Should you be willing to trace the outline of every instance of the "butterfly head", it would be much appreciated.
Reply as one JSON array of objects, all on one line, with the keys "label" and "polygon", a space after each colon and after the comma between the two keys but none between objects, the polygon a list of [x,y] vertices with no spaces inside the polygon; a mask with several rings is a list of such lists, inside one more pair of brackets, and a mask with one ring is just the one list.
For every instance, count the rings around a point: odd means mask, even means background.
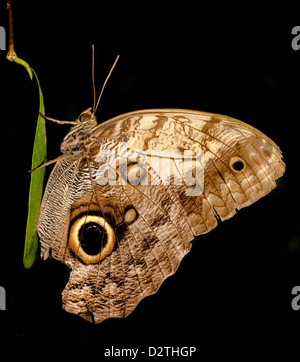
[{"label": "butterfly head", "polygon": [[70,136],[74,137],[74,135],[85,135],[89,133],[91,129],[97,125],[97,119],[93,112],[91,107],[81,113],[73,123],[74,125],[70,130],[66,136],[65,139],[71,138],[70,137]]},{"label": "butterfly head", "polygon": [[76,120],[83,128],[91,128],[97,125],[97,119],[94,113],[93,111],[92,113],[92,109],[91,107],[81,113]]},{"label": "butterfly head", "polygon": [[70,154],[78,151],[83,149],[82,148],[86,143],[88,139],[88,136],[93,128],[97,125],[97,119],[93,111],[92,113],[92,108],[88,108],[88,109],[82,112],[78,117],[74,123],[74,125],[67,134],[64,139],[61,145],[61,152]]}]

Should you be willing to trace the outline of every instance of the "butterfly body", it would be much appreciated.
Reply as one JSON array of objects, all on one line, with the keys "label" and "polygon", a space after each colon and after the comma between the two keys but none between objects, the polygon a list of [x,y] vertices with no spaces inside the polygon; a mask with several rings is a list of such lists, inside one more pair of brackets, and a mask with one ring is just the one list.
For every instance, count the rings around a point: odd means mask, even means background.
[{"label": "butterfly body", "polygon": [[57,162],[49,178],[42,202],[37,228],[41,244],[41,255],[46,259],[49,255],[69,266],[71,270],[70,277],[63,293],[63,308],[97,324],[110,317],[125,318],[145,296],[155,293],[165,279],[176,271],[183,257],[190,249],[193,236],[211,231],[217,224],[217,218],[225,220],[233,216],[237,210],[251,204],[267,194],[276,186],[275,180],[283,174],[285,169],[280,150],[273,141],[253,127],[230,117],[203,112],[173,109],[156,109],[132,112],[118,116],[99,125],[90,110],[82,112],[60,146],[64,157]]}]

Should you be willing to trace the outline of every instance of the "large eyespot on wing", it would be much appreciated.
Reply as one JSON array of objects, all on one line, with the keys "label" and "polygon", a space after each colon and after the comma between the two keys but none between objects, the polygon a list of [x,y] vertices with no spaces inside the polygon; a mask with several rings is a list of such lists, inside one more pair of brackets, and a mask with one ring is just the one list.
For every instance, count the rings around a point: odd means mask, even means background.
[{"label": "large eyespot on wing", "polygon": [[69,236],[69,246],[77,258],[86,264],[91,264],[100,262],[112,252],[116,241],[114,231],[110,225],[103,217],[96,215],[84,215],[74,221],[70,229]]}]

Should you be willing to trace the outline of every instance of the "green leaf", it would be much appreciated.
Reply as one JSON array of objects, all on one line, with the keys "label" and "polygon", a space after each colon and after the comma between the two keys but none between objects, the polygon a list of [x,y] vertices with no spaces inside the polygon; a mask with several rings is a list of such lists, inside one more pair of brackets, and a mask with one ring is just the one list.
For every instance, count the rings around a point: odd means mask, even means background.
[{"label": "green leaf", "polygon": [[[31,178],[29,194],[28,210],[28,214],[25,239],[25,243],[23,261],[25,268],[30,268],[33,264],[36,258],[38,245],[38,237],[36,229],[41,200],[43,193],[43,182],[45,173],[45,169],[44,167],[31,172]],[[45,119],[39,114],[37,122],[32,158],[32,170],[46,161],[47,156],[46,145],[47,147],[46,138],[46,134]],[[39,113],[45,114],[43,95],[37,75],[32,68],[30,68],[36,79],[38,84],[39,94]]]}]

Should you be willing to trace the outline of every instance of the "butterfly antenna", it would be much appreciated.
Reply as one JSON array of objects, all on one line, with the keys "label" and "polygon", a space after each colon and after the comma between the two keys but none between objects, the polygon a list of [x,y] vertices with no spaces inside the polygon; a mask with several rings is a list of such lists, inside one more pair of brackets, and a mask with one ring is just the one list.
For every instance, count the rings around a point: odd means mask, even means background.
[{"label": "butterfly antenna", "polygon": [[93,108],[93,113],[95,113],[96,97],[95,83],[94,70],[94,43],[92,46],[92,77],[93,93],[93,101],[94,99]]},{"label": "butterfly antenna", "polygon": [[119,58],[119,55],[118,55],[115,60],[111,69],[110,70],[110,71],[102,87],[100,95],[97,102],[96,106],[93,111],[93,113],[94,115],[97,109],[101,98],[105,87],[107,82],[108,81],[115,66]]}]

